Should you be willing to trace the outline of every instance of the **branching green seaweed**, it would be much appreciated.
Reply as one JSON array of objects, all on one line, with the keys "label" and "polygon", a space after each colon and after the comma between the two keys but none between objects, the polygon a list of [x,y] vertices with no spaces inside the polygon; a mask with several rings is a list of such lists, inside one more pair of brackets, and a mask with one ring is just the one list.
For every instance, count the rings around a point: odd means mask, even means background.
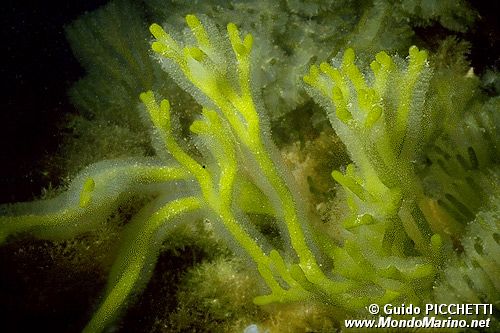
[{"label": "branching green seaweed", "polygon": [[[433,198],[416,165],[428,150],[432,162],[440,160],[445,138],[437,132],[444,131],[451,137],[456,136],[445,124],[450,118],[444,115],[436,126],[427,126],[426,121],[435,120],[435,108],[427,92],[431,74],[426,52],[412,46],[407,61],[380,51],[370,65],[371,71],[366,73],[356,64],[354,51],[348,48],[341,58],[312,67],[304,79],[310,93],[327,111],[333,127],[346,146],[353,162],[342,171],[333,171],[332,176],[344,189],[349,212],[343,222],[340,239],[336,239],[313,223],[291,178],[285,169],[270,136],[270,130],[259,99],[252,87],[251,53],[253,45],[252,34],[241,36],[236,24],[228,23],[226,37],[208,18],[186,15],[186,21],[194,40],[183,42],[174,38],[159,25],[151,24],[150,31],[155,39],[151,47],[164,69],[204,107],[201,114],[189,128],[197,139],[200,156],[192,153],[180,143],[178,129],[172,124],[170,103],[150,90],[139,95],[160,143],[155,147],[158,158],[117,160],[96,163],[79,174],[65,193],[51,200],[8,206],[6,215],[0,217],[0,242],[25,231],[45,239],[67,238],[89,230],[106,219],[125,199],[148,192],[153,199],[142,208],[125,227],[125,237],[110,274],[104,298],[86,328],[86,332],[102,332],[116,319],[132,294],[139,289],[158,256],[160,244],[171,229],[191,216],[202,215],[211,220],[237,253],[248,259],[265,284],[266,293],[253,299],[256,305],[312,300],[348,311],[357,311],[371,303],[404,302],[418,304],[435,297],[432,287],[438,280],[442,289],[451,288],[449,278],[464,266],[473,265],[483,278],[470,290],[488,295],[480,301],[498,302],[499,286],[493,275],[499,267],[498,261],[486,263],[477,257],[486,251],[491,257],[499,253],[498,221],[494,221],[496,201],[489,205],[464,203],[469,196],[455,194],[466,186],[474,188],[478,179],[484,182],[497,178],[486,150],[472,144],[463,152],[429,167],[427,179],[442,183],[446,190],[442,198]],[[439,271],[446,264],[445,257],[455,253],[451,245],[454,240],[453,227],[475,233],[493,232],[482,247],[465,240],[465,259],[457,254],[443,276]],[[275,246],[251,221],[248,214],[267,215],[280,231],[283,248]],[[495,142],[496,118],[481,110],[480,121],[489,122],[490,141]],[[465,183],[454,183],[447,169],[451,162],[451,169],[464,168]],[[475,220],[473,226],[465,227],[464,222]],[[479,132],[472,128],[471,141]]]}]

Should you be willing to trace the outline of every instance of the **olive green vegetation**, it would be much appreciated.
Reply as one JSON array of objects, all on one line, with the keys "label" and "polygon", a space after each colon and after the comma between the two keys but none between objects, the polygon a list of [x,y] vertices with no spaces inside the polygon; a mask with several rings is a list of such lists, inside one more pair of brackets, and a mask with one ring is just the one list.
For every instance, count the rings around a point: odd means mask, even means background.
[{"label": "olive green vegetation", "polygon": [[[497,310],[500,299],[500,222],[498,90],[486,95],[483,82],[472,72],[466,59],[468,43],[450,34],[468,30],[475,13],[464,3],[453,1],[360,1],[347,4],[336,1],[269,1],[184,3],[149,0],[141,6],[117,0],[69,25],[67,35],[88,73],[69,93],[82,112],[70,122],[83,137],[66,145],[66,170],[72,179],[65,190],[49,199],[3,206],[6,213],[0,218],[0,242],[10,244],[26,234],[58,243],[73,237],[77,254],[92,245],[80,238],[85,234],[97,238],[102,257],[89,251],[109,274],[105,290],[83,331],[102,332],[117,326],[126,331],[132,314],[149,298],[157,300],[155,316],[143,331],[241,331],[252,323],[272,332],[331,331],[341,327],[344,317],[367,317],[366,306],[372,303],[493,303]],[[427,41],[415,35],[414,28],[435,24],[445,27],[450,35],[439,41]],[[179,259],[175,266],[164,268],[164,286],[153,269],[165,254]],[[412,44],[440,45],[431,52]],[[149,38],[146,21],[165,21],[167,25],[151,24]],[[201,259],[186,254],[186,248],[196,249]]]}]

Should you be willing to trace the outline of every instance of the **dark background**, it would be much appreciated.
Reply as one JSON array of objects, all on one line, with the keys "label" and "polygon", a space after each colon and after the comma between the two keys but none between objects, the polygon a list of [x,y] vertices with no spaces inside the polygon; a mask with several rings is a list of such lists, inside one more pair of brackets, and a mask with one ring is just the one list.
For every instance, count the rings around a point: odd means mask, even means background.
[{"label": "dark background", "polygon": [[9,1],[2,2],[1,14],[1,27],[2,59],[0,67],[1,88],[0,135],[0,203],[28,200],[40,193],[41,187],[47,186],[51,179],[45,175],[41,162],[45,156],[50,156],[57,148],[61,138],[57,125],[63,119],[63,115],[68,112],[76,112],[69,102],[67,95],[68,88],[79,78],[84,75],[84,71],[73,55],[65,36],[64,27],[86,11],[91,11],[106,3],[106,0],[76,1]]}]

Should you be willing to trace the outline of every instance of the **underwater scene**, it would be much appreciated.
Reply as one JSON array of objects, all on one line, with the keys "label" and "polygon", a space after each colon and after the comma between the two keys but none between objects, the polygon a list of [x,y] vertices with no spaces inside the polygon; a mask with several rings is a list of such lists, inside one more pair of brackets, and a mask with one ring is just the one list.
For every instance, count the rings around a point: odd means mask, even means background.
[{"label": "underwater scene", "polygon": [[96,0],[79,3],[51,1],[34,4],[9,1],[2,13],[4,46],[1,148],[0,207],[0,331],[5,332],[235,332],[243,333],[348,332],[500,332],[500,63],[498,10],[493,2],[454,0],[249,0],[245,1],[121,0]]}]

